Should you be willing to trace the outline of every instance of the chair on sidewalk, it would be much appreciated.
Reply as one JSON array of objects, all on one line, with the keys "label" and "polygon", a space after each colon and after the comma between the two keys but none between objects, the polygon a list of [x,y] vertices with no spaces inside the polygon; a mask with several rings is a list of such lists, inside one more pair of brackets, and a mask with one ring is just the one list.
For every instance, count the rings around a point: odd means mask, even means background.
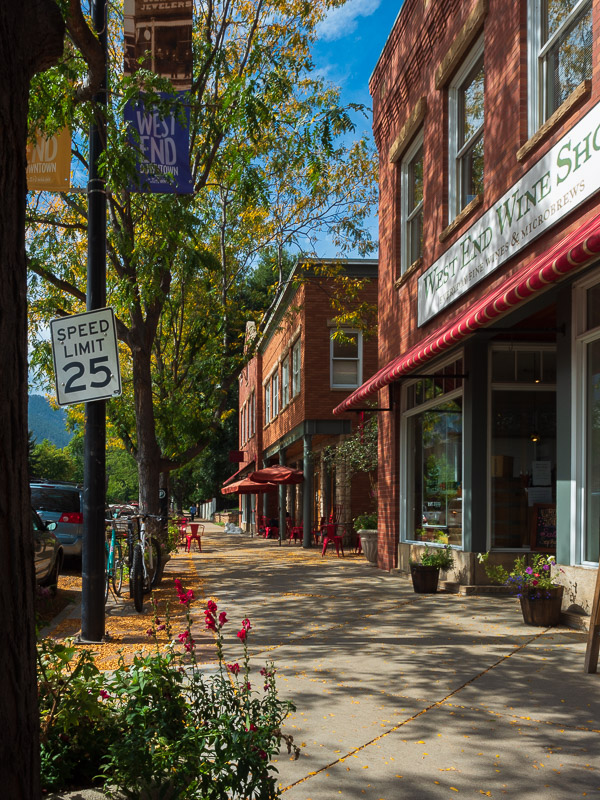
[{"label": "chair on sidewalk", "polygon": [[178,547],[186,545],[187,531],[187,521],[184,519],[177,519],[176,522],[178,529],[180,539],[179,537]]},{"label": "chair on sidewalk", "polygon": [[256,531],[257,535],[262,536],[266,536],[266,528],[267,518],[261,514],[256,517]]},{"label": "chair on sidewalk", "polygon": [[288,544],[292,541],[297,541],[302,545],[303,535],[303,526],[295,523],[295,521],[291,520],[290,521],[288,539]]},{"label": "chair on sidewalk", "polygon": [[314,525],[311,531],[311,534],[314,540],[315,545],[319,545],[319,538],[323,536],[326,524],[326,518],[323,516],[321,516],[319,523]]},{"label": "chair on sidewalk", "polygon": [[333,544],[335,546],[337,555],[339,557],[341,548],[342,557],[344,557],[343,540],[342,535],[336,530],[341,527],[343,531],[343,525],[332,523],[327,523],[324,527],[323,539],[322,558],[325,554],[329,543]]},{"label": "chair on sidewalk", "polygon": [[204,525],[197,523],[190,523],[189,525],[190,533],[187,534],[186,539],[186,551],[190,553],[192,540],[196,540],[198,543],[198,548],[200,552],[202,552],[201,543],[201,537],[204,532]]}]

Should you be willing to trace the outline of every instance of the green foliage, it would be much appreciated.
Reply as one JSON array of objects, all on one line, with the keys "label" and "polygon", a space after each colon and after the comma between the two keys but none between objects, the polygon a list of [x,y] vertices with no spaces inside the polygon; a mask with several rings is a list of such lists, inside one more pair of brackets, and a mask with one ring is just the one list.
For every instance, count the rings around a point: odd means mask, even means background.
[{"label": "green foliage", "polygon": [[176,638],[183,650],[177,650],[173,642],[161,651],[157,641],[164,629],[169,640],[173,637],[168,612],[162,624],[156,608],[150,633],[156,644],[154,652],[137,654],[130,666],[121,661],[113,674],[99,672],[89,651],[80,651],[76,659],[73,645],[61,645],[46,640],[38,645],[41,726],[42,786],[47,790],[86,786],[93,780],[112,796],[170,798],[180,800],[222,800],[227,797],[259,798],[267,800],[280,796],[271,759],[278,753],[282,739],[299,756],[290,736],[282,734],[281,725],[294,704],[278,699],[274,665],[268,662],[252,682],[263,687],[252,689],[248,642],[252,626],[248,619],[243,620],[236,639],[244,644],[242,664],[224,662],[223,626],[229,621],[211,600],[203,613],[206,628],[215,632],[218,658],[217,674],[205,674],[196,661],[190,606],[194,592],[186,592],[176,579],[180,602],[186,606],[187,625]]},{"label": "green foliage", "polygon": [[556,578],[556,560],[553,555],[533,554],[532,563],[527,565],[527,557],[523,555],[515,559],[513,567],[510,571],[500,565],[488,563],[489,553],[479,553],[478,557],[479,563],[483,564],[487,576],[495,583],[506,585],[519,597],[523,596],[533,600],[548,596],[548,590],[560,585]]},{"label": "green foliage", "polygon": [[132,455],[119,448],[109,448],[106,455],[106,471],[108,479],[106,498],[107,503],[125,503],[138,499],[139,493],[137,465]]},{"label": "green foliage", "polygon": [[364,513],[356,517],[353,521],[353,526],[355,531],[364,530],[377,530],[378,516],[377,512],[371,512],[369,513]]},{"label": "green foliage", "polygon": [[418,562],[410,562],[428,566],[433,566],[445,571],[453,568],[454,564],[454,559],[451,547],[448,544],[441,548],[431,548],[426,544]]},{"label": "green foliage", "polygon": [[74,460],[66,449],[63,450],[57,447],[46,439],[40,444],[33,447],[33,459],[35,466],[35,473],[33,477],[51,480],[70,481],[75,480],[75,474],[76,466]]},{"label": "green foliage", "polygon": [[344,469],[348,482],[356,474],[374,472],[378,465],[378,443],[377,420],[374,415],[358,430],[348,438],[336,445],[332,445],[324,449],[322,453],[323,460],[331,466]]}]

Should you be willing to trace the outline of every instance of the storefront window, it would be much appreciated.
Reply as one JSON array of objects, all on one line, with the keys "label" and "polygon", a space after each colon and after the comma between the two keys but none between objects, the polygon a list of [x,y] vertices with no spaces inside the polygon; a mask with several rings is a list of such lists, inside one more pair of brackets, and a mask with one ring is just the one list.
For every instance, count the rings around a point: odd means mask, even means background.
[{"label": "storefront window", "polygon": [[436,541],[461,546],[462,542],[462,398],[458,397],[412,415],[408,418],[410,453],[414,454],[414,462],[410,464],[409,471],[412,475],[409,481],[409,526],[406,539],[417,541]]},{"label": "storefront window", "polygon": [[587,346],[586,382],[587,391],[586,414],[586,440],[587,444],[586,453],[586,505],[583,558],[585,562],[598,562],[600,553],[600,340],[596,339]]}]

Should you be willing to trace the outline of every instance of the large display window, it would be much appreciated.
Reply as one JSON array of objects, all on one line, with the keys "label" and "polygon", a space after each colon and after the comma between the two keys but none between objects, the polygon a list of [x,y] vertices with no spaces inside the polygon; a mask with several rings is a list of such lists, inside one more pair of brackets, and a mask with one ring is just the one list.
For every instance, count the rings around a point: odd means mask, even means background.
[{"label": "large display window", "polygon": [[405,454],[407,491],[406,540],[420,542],[436,542],[462,547],[463,416],[462,383],[462,359],[442,367],[436,377],[419,379],[407,387],[405,422],[407,448]]}]

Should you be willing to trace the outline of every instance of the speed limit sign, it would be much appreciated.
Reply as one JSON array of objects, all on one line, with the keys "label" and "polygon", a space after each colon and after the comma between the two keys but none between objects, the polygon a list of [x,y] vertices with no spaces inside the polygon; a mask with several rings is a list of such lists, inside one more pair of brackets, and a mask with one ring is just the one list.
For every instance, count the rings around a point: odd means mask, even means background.
[{"label": "speed limit sign", "polygon": [[60,406],[106,399],[118,396],[122,393],[115,320],[112,308],[104,308],[79,314],[52,320],[50,324],[55,374],[57,401]]}]

